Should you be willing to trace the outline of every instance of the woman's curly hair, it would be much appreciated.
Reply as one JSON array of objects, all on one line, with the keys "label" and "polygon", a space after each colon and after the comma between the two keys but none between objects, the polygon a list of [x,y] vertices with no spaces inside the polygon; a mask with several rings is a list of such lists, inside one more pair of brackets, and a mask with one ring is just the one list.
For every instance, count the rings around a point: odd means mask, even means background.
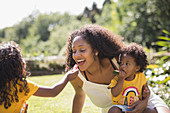
[{"label": "woman's curly hair", "polygon": [[134,58],[135,61],[137,66],[140,66],[140,70],[137,72],[144,72],[142,71],[146,70],[146,68],[148,64],[147,56],[144,50],[143,51],[143,47],[135,43],[130,43],[132,44],[128,45],[122,49],[122,54],[126,54],[129,55]]},{"label": "woman's curly hair", "polygon": [[[18,96],[18,92],[24,92],[24,93],[26,96],[29,91],[29,89],[27,85],[26,76],[30,74],[27,72],[26,71],[25,66],[26,66],[21,54],[19,46],[14,42],[10,42],[6,43],[0,44],[0,105],[4,104],[4,106],[7,110],[9,106],[10,107],[12,102],[18,102],[19,100]],[[20,87],[17,87],[18,86]]]},{"label": "woman's curly hair", "polygon": [[74,31],[69,37],[67,41],[66,48],[66,65],[65,70],[66,72],[74,66],[75,62],[72,57],[72,42],[75,37],[80,36],[85,40],[91,45],[93,51],[96,50],[100,53],[98,55],[99,59],[105,58],[109,58],[110,59],[119,55],[120,53],[121,47],[123,47],[123,37],[113,34],[112,32],[105,28],[101,26],[94,24],[90,24],[92,25],[86,25],[81,28]]}]

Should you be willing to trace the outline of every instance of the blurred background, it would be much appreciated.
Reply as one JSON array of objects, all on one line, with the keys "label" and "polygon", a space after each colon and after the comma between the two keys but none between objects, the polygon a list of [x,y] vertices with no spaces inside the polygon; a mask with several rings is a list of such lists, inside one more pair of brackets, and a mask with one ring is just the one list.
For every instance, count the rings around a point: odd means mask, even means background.
[{"label": "blurred background", "polygon": [[0,22],[0,43],[10,41],[14,41],[20,45],[24,59],[26,60],[28,70],[33,74],[30,76],[41,75],[48,75],[59,74],[64,73],[65,62],[65,58],[64,54],[65,50],[65,45],[68,37],[70,33],[86,24],[91,24],[93,23],[101,25],[107,28],[116,34],[123,36],[126,43],[135,42],[142,45],[147,53],[149,62],[150,64],[145,72],[146,76],[148,79],[150,85],[156,94],[160,95],[160,97],[164,99],[166,103],[170,106],[170,35],[170,0],[69,0],[71,1],[63,0],[40,0],[28,0],[30,1],[22,0],[17,0],[13,1],[5,0],[1,1],[0,10],[1,17]]}]

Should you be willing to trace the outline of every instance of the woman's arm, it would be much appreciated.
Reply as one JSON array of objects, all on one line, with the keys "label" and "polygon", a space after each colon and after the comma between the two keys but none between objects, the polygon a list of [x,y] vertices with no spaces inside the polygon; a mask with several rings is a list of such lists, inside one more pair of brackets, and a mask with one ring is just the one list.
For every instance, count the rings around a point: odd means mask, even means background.
[{"label": "woman's arm", "polygon": [[150,97],[148,102],[148,106],[152,106],[152,108],[156,109],[158,113],[170,113],[170,110],[167,104],[157,95],[152,91],[150,87],[149,86],[150,92]]},{"label": "woman's arm", "polygon": [[85,99],[85,94],[82,88],[82,81],[77,77],[75,80],[71,81],[71,83],[75,90],[75,95],[74,96],[72,108],[72,113],[81,113],[84,103]]},{"label": "woman's arm", "polygon": [[39,89],[33,94],[34,96],[47,97],[54,97],[58,95],[64,88],[68,82],[69,81],[73,80],[77,77],[78,71],[77,69],[76,71],[72,72],[74,71],[70,71],[66,73],[66,74],[61,81],[57,83],[51,87],[43,86],[39,86]]}]

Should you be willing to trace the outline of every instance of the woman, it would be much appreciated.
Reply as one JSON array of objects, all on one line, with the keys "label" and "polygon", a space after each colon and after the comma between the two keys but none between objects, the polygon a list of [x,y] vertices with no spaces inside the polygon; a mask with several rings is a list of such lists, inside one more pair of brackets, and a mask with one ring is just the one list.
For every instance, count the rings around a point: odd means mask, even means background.
[{"label": "woman", "polygon": [[[117,62],[118,61],[118,57],[122,48],[124,44],[122,43],[123,38],[112,33],[106,29],[98,25],[87,25],[78,30],[74,31],[70,36],[67,43],[66,58],[66,72],[70,70],[75,64],[78,64],[80,70],[78,76],[75,80],[71,81],[72,86],[74,87],[75,91],[76,92],[74,97],[73,104],[72,112],[75,113],[81,113],[85,98],[85,94],[87,94],[93,103],[97,106],[101,108],[103,113],[107,113],[109,108],[112,106],[112,102],[110,90],[106,88],[109,86],[109,85],[111,81],[114,76],[113,71],[119,68],[119,66]],[[151,93],[149,100],[149,103],[147,99],[146,99],[138,101],[131,106],[129,107],[131,108],[135,107],[135,109],[128,113],[137,113],[141,111],[146,107],[148,102],[148,107],[159,110],[159,109],[167,111],[165,113],[169,112],[168,108],[164,102],[157,96],[151,92]]]}]

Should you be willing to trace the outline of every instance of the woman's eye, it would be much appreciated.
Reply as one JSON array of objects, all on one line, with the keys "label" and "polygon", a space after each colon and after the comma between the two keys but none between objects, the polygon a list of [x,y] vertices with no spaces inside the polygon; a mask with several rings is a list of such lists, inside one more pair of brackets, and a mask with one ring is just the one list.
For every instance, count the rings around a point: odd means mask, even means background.
[{"label": "woman's eye", "polygon": [[81,49],[80,52],[84,52],[85,50],[86,49]]},{"label": "woman's eye", "polygon": [[126,63],[127,67],[129,64],[130,63]]}]

